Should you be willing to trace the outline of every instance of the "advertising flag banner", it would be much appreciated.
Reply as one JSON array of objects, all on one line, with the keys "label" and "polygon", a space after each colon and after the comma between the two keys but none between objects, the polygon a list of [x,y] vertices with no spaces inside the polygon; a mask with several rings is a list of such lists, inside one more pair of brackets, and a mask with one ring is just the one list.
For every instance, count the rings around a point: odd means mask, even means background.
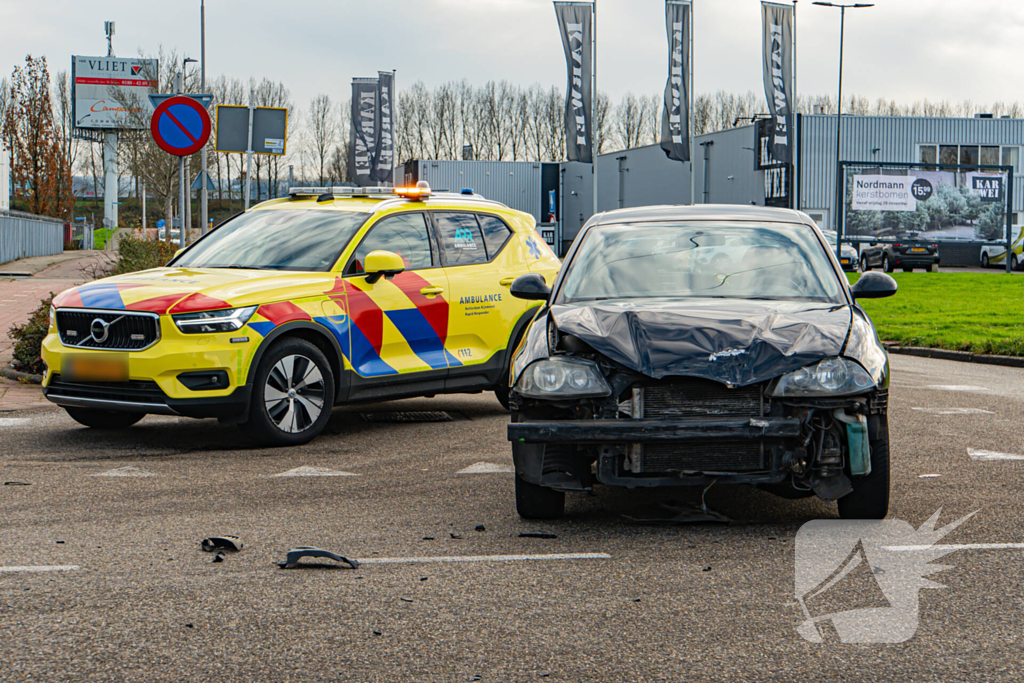
[{"label": "advertising flag banner", "polygon": [[689,81],[691,49],[690,42],[691,3],[669,0],[666,3],[666,28],[668,40],[668,75],[664,95],[664,107],[662,115],[661,146],[670,160],[690,161]]},{"label": "advertising flag banner", "polygon": [[566,58],[568,75],[565,111],[565,122],[567,153],[567,160],[588,163],[593,163],[592,98],[593,51],[593,4],[589,2],[555,2],[554,5]]},{"label": "advertising flag banner", "polygon": [[793,78],[792,59],[793,43],[792,38],[793,6],[762,2],[763,30],[763,79],[766,97],[773,127],[772,136],[772,156],[781,163],[791,163],[793,159],[794,125]]},{"label": "advertising flag banner", "polygon": [[352,83],[350,143],[348,170],[350,180],[360,186],[371,185],[374,168],[374,157],[377,141],[377,96],[378,80],[369,78],[355,78]]},{"label": "advertising flag banner", "polygon": [[372,163],[371,179],[377,182],[392,183],[395,163],[394,154],[395,148],[394,133],[394,72],[379,72],[377,92],[376,125],[376,143]]}]

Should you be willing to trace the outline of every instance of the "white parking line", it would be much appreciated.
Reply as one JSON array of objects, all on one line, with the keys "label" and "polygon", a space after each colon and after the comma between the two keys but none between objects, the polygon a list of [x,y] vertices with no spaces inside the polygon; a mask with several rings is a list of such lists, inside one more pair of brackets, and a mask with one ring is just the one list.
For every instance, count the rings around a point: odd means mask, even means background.
[{"label": "white parking line", "polygon": [[508,474],[514,473],[514,468],[511,466],[485,462],[478,462],[457,472],[456,474],[491,474],[493,473]]},{"label": "white parking line", "polygon": [[22,425],[31,422],[31,418],[0,418],[0,427],[9,427]]},{"label": "white parking line", "polygon": [[360,558],[356,560],[361,564],[407,564],[430,563],[496,562],[537,561],[591,560],[600,559],[611,559],[611,555],[604,553],[559,553],[555,554],[525,555],[498,555],[464,556],[410,557],[382,558]]},{"label": "white parking line", "polygon": [[1024,460],[1024,455],[1010,454],[986,450],[968,448],[967,452],[970,457],[975,460],[986,461],[1004,460],[1019,461]]},{"label": "white parking line", "polygon": [[345,476],[359,476],[358,474],[344,471],[339,471],[326,468],[309,466],[301,466],[291,470],[274,475],[271,477],[322,477]]},{"label": "white parking line", "polygon": [[976,392],[985,392],[989,390],[987,388],[973,385],[928,385],[927,388],[931,389],[949,391]]},{"label": "white parking line", "polygon": [[159,475],[134,466],[126,466],[117,468],[105,472],[89,475],[96,477],[155,477]]},{"label": "white parking line", "polygon": [[980,414],[993,415],[996,414],[992,411],[976,408],[940,408],[918,407],[912,407],[912,410],[937,415],[971,415]]},{"label": "white parking line", "polygon": [[39,572],[62,571],[71,571],[78,570],[80,567],[76,565],[54,565],[52,566],[0,566],[0,572]]},{"label": "white parking line", "polygon": [[945,552],[951,552],[959,550],[1024,550],[1024,543],[979,543],[977,544],[922,545],[886,546],[886,550],[901,552],[910,551],[918,551],[933,550]]}]

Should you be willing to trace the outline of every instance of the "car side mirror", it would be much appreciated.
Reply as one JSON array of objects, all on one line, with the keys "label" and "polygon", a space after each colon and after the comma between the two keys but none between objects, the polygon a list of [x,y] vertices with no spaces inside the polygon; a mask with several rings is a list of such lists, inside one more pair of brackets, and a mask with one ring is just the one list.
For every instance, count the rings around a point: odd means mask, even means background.
[{"label": "car side mirror", "polygon": [[377,282],[382,276],[389,279],[405,270],[405,266],[402,257],[393,252],[382,250],[376,250],[368,254],[365,259],[364,270],[366,274],[366,281],[371,284]]},{"label": "car side mirror", "polygon": [[510,294],[517,298],[527,300],[536,300],[545,301],[550,297],[551,289],[547,285],[544,279],[540,274],[534,273],[522,275],[515,279],[510,288]]},{"label": "car side mirror", "polygon": [[861,275],[857,282],[851,287],[851,291],[855,299],[882,298],[892,296],[897,292],[898,286],[897,282],[890,276],[886,274],[877,272],[868,272]]}]

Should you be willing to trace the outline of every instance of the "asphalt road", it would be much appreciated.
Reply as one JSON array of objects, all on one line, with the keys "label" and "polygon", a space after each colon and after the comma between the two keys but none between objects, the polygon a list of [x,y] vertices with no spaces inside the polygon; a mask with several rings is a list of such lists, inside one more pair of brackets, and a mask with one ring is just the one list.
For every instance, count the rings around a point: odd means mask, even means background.
[{"label": "asphalt road", "polygon": [[[916,635],[900,644],[843,644],[830,632],[822,645],[805,641],[796,630],[804,616],[794,596],[795,539],[802,523],[836,516],[834,506],[813,499],[785,501],[748,487],[713,486],[705,496],[709,507],[737,521],[730,525],[643,526],[626,517],[667,516],[662,505],[700,500],[700,491],[630,492],[602,489],[593,496],[570,497],[566,519],[551,523],[523,522],[515,514],[509,473],[458,474],[476,463],[511,467],[504,415],[492,395],[415,400],[336,411],[325,435],[303,448],[258,450],[233,425],[151,416],[122,434],[91,433],[56,409],[5,414],[0,421],[0,479],[30,484],[0,486],[0,680],[439,681],[1016,681],[1024,678],[1024,549],[959,549],[939,561],[950,568],[929,577],[947,588],[921,588]],[[939,508],[941,525],[979,511],[940,542],[958,545],[1024,542],[1021,478],[1024,462],[990,454],[1024,455],[1024,370],[895,356],[890,415],[894,459],[892,516],[919,528]],[[363,559],[602,553],[608,558],[364,565],[357,570],[281,570],[276,565],[292,546],[314,545]],[[366,422],[359,413],[390,410],[449,411],[454,421],[406,424]],[[234,533],[242,537],[245,549],[216,564],[199,546],[205,536]],[[847,596],[859,608],[875,598],[853,572]],[[321,467],[355,476],[273,476],[301,467]],[[64,571],[12,571],[12,567],[78,567]],[[557,534],[553,539],[518,537],[522,531]],[[137,476],[97,476],[127,467]]]}]

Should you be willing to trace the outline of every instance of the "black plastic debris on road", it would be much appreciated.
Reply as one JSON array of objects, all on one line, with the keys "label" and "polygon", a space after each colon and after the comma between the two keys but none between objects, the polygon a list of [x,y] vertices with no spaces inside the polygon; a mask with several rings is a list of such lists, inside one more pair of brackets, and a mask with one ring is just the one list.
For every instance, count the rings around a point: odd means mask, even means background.
[{"label": "black plastic debris on road", "polygon": [[347,565],[352,569],[359,569],[359,562],[333,552],[313,547],[299,547],[288,551],[286,561],[277,564],[283,569],[310,568],[319,568],[340,569],[345,568],[338,565],[319,563],[299,563],[300,559],[305,557],[329,559]]},{"label": "black plastic debris on road", "polygon": [[28,482],[14,481],[5,481],[3,486],[29,486],[32,484]]},{"label": "black plastic debris on road", "polygon": [[225,551],[217,551],[216,555],[210,560],[214,563],[219,563],[224,561],[225,555]]},{"label": "black plastic debris on road", "polygon": [[449,422],[454,420],[452,416],[443,411],[407,411],[405,412],[380,412],[360,413],[362,420],[368,423],[416,423],[439,422]]},{"label": "black plastic debris on road", "polygon": [[556,539],[554,538],[558,538],[556,534],[549,533],[535,532],[521,532],[518,536],[522,538]]},{"label": "black plastic debris on road", "polygon": [[206,552],[224,551],[237,552],[241,550],[243,545],[238,536],[230,535],[205,538],[201,541],[201,549]]},{"label": "black plastic debris on road", "polygon": [[451,539],[457,540],[461,540],[462,536],[458,534],[450,532],[449,531],[449,535]]},{"label": "black plastic debris on road", "polygon": [[429,536],[426,536],[421,538],[425,541],[430,541],[435,540],[435,537]]},{"label": "black plastic debris on road", "polygon": [[482,532],[486,531],[486,529],[485,525],[481,524],[474,526],[474,530],[478,532]]}]

